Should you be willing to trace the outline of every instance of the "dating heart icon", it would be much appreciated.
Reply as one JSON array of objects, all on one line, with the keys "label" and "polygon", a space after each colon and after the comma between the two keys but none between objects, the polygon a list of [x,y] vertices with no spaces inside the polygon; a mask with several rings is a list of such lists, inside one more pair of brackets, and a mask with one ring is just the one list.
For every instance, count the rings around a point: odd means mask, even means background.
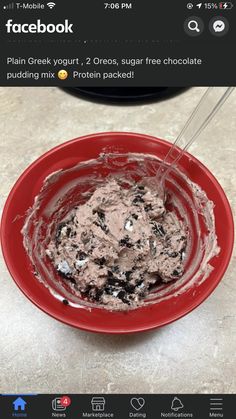
[{"label": "dating heart icon", "polygon": [[141,410],[142,408],[145,404],[145,400],[142,398],[132,398],[130,401],[132,407],[137,411]]}]

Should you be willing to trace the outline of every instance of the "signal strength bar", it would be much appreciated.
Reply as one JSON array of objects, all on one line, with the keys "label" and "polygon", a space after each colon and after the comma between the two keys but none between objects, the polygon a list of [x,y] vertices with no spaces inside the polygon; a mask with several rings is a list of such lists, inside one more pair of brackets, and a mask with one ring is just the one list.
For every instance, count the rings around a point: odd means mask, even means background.
[{"label": "signal strength bar", "polygon": [[11,2],[13,3],[9,3],[8,5],[3,6],[3,9],[6,10],[10,10],[14,9],[14,2]]}]

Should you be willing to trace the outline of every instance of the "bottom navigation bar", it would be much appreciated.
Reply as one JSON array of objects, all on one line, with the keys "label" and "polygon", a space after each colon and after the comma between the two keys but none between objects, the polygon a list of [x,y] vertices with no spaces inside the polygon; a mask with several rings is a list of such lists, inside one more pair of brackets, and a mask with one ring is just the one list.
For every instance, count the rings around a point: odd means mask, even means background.
[{"label": "bottom navigation bar", "polygon": [[120,395],[116,394],[49,394],[2,394],[0,397],[0,417],[9,418],[26,418],[30,419],[45,418],[45,419],[58,418],[72,419],[77,418],[110,418],[119,419],[138,418],[153,419],[176,418],[208,419],[215,418],[231,419],[235,417],[236,395],[217,395],[163,394],[124,394]]}]

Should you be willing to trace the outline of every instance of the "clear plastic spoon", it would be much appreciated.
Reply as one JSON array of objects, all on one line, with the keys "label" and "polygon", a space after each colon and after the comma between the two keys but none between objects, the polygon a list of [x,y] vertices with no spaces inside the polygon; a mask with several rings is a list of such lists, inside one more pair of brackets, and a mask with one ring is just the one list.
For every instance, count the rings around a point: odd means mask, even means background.
[{"label": "clear plastic spoon", "polygon": [[185,152],[203,131],[227,99],[234,89],[234,87],[209,87],[206,91],[185,125],[175,141],[159,167],[156,175],[156,179],[158,182],[158,188],[161,196],[165,196],[165,180],[170,171],[174,168]]}]

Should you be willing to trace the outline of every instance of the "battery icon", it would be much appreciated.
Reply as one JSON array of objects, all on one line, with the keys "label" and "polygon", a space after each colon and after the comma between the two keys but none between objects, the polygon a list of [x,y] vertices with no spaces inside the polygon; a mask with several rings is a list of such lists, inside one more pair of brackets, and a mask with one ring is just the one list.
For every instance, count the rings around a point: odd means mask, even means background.
[{"label": "battery icon", "polygon": [[222,2],[219,4],[219,8],[223,10],[228,10],[232,9],[234,5],[233,4],[232,2]]}]

